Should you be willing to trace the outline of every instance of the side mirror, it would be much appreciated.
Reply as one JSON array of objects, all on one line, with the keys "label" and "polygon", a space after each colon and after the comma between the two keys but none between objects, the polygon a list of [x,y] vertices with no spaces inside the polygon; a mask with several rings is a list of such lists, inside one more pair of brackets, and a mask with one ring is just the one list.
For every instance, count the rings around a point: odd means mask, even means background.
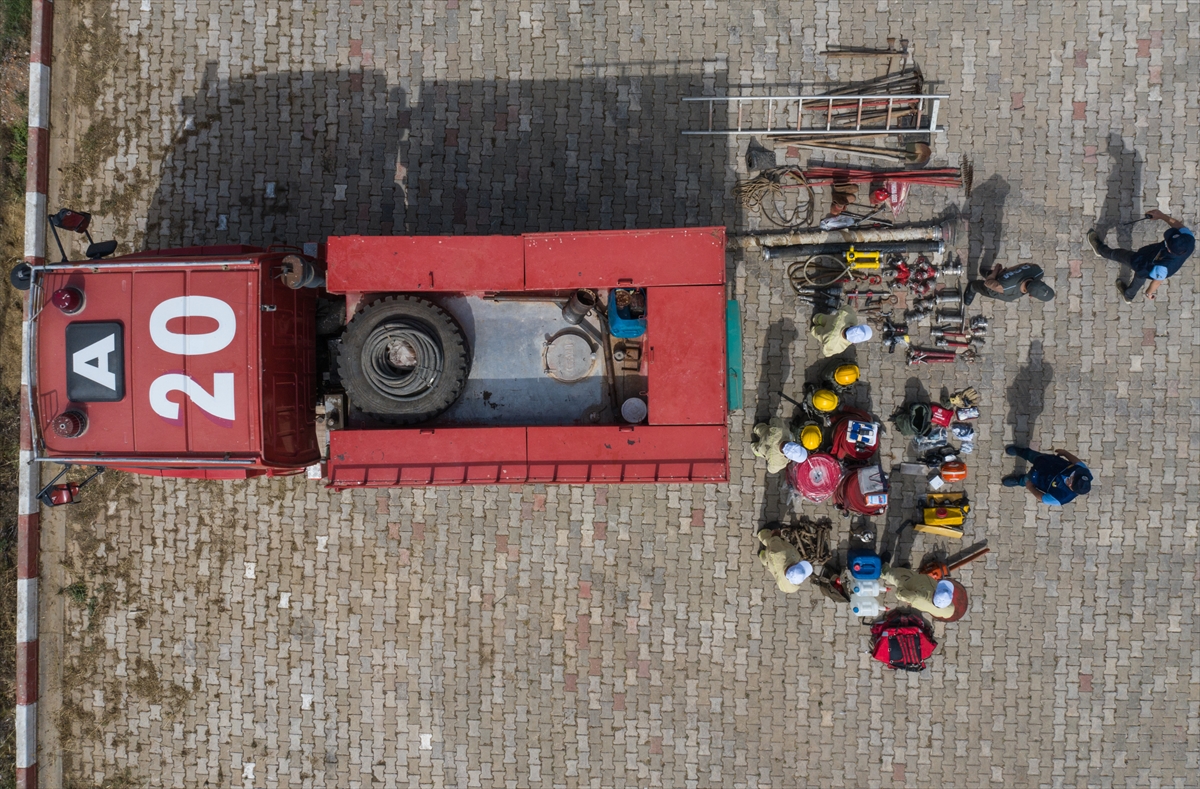
[{"label": "side mirror", "polygon": [[65,208],[48,218],[52,226],[72,232],[87,234],[90,225],[91,215],[86,212],[78,212]]},{"label": "side mirror", "polygon": [[78,503],[81,489],[105,471],[101,466],[91,475],[83,481],[78,483],[57,483],[72,467],[68,464],[58,475],[42,488],[37,497],[44,506],[51,507]]},{"label": "side mirror", "polygon": [[91,237],[89,230],[91,218],[91,214],[64,208],[49,216],[49,221],[55,240],[60,252],[62,263],[69,262],[57,231],[60,229],[85,235],[89,243],[88,249],[85,254],[88,259],[97,260],[112,254],[116,249],[117,241],[110,241],[95,243]]},{"label": "side mirror", "polygon": [[112,254],[117,248],[117,240],[110,240],[108,241],[89,244],[85,254],[88,259],[97,260]]},{"label": "side mirror", "polygon": [[10,282],[15,289],[22,291],[29,291],[32,285],[33,275],[32,267],[28,263],[22,262],[14,266],[10,272]]}]

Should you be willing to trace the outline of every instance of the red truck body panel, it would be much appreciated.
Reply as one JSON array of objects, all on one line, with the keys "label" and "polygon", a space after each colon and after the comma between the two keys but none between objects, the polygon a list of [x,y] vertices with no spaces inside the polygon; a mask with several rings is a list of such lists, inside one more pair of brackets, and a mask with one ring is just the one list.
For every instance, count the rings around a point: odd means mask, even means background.
[{"label": "red truck body panel", "polygon": [[647,292],[648,352],[648,422],[653,425],[725,424],[727,411],[726,378],[714,374],[714,369],[726,367],[725,322],[715,316],[723,316],[726,301],[723,286],[685,286],[680,287],[649,288]]},{"label": "red truck body panel", "polygon": [[398,485],[433,485],[549,483],[587,483],[724,481],[728,478],[727,433],[725,425],[660,427],[644,426],[445,428],[422,428],[334,431],[330,437],[329,478],[332,488],[391,487]]},{"label": "red truck body panel", "polygon": [[409,236],[387,237],[346,236],[329,238],[327,242],[327,288],[334,293],[397,292],[455,292],[520,291],[525,289],[523,242],[520,236]]},{"label": "red truck body panel", "polygon": [[[81,288],[87,298],[83,310],[70,316],[47,304],[36,323],[35,418],[44,456],[158,475],[216,479],[296,473],[320,459],[315,426],[316,385],[316,289],[288,289],[277,276],[285,252],[233,245],[146,252],[106,261],[47,270],[41,280],[43,298],[65,285]],[[578,288],[646,287],[647,424],[480,425],[435,423],[409,428],[338,429],[329,431],[328,480],[333,488],[522,483],[707,482],[728,480],[724,228],[473,237],[333,237],[325,243],[326,290],[345,295],[352,310],[363,294],[406,293],[452,296],[485,293],[560,298]],[[70,408],[87,414],[88,430],[78,438],[61,438],[51,429],[54,418]],[[104,354],[107,333],[120,336],[120,357]],[[95,385],[111,382],[122,361],[121,384],[108,396]]]},{"label": "red truck body panel", "polygon": [[682,285],[722,285],[725,281],[725,234],[723,228],[700,228],[529,234],[525,235],[525,287],[530,290],[551,290],[585,288],[606,288],[628,285],[643,287]]}]

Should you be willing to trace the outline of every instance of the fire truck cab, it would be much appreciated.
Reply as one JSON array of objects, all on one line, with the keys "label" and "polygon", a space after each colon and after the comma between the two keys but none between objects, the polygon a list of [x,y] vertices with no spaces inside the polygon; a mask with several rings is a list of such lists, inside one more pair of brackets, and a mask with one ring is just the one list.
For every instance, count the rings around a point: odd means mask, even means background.
[{"label": "fire truck cab", "polygon": [[333,488],[481,484],[725,481],[728,477],[725,239],[723,227],[673,230],[607,231],[472,237],[335,237],[296,249],[237,245],[173,249],[37,266],[24,273],[31,291],[29,386],[35,454],[42,461],[94,465],[147,474],[217,479],[302,473],[324,478]]}]

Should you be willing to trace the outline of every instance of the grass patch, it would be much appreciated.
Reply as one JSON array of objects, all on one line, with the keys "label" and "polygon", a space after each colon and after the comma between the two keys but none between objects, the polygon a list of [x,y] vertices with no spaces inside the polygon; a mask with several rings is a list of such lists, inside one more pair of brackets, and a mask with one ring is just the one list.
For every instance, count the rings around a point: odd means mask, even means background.
[{"label": "grass patch", "polygon": [[98,172],[105,161],[118,152],[118,139],[120,130],[111,118],[103,116],[90,124],[73,152],[72,161],[63,168],[63,184],[62,189],[67,203],[72,204],[82,199],[84,183]]},{"label": "grass patch", "polygon": [[0,0],[0,49],[5,54],[27,44],[30,34],[31,14],[32,4],[31,0]]},{"label": "grass patch", "polygon": [[79,605],[85,605],[88,600],[88,588],[86,584],[82,582],[76,582],[64,588],[60,591],[67,596],[74,602]]}]

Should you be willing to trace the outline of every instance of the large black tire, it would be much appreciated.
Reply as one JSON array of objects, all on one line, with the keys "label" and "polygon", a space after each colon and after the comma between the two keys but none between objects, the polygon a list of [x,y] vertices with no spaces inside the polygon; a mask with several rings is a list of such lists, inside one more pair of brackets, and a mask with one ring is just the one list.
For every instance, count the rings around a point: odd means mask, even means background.
[{"label": "large black tire", "polygon": [[[423,299],[403,295],[387,297],[374,302],[358,312],[345,328],[338,357],[338,372],[352,407],[383,421],[394,424],[414,424],[434,418],[454,402],[464,389],[470,366],[470,354],[462,329],[446,311]],[[415,353],[416,364],[411,368],[396,368],[389,360],[388,349],[399,339],[404,339]]]}]

